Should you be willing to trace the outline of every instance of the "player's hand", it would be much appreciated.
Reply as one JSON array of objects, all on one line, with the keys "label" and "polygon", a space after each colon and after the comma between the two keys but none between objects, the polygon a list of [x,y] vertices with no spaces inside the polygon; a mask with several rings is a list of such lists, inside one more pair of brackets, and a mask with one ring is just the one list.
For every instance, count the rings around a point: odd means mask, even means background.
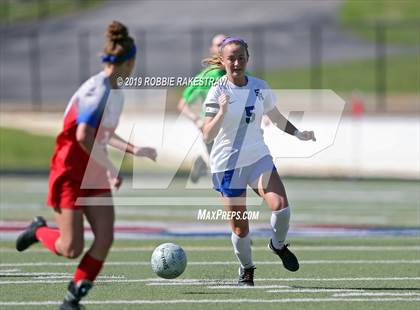
[{"label": "player's hand", "polygon": [[228,105],[230,98],[227,94],[223,93],[219,96],[218,101],[219,104],[220,110],[223,114],[226,113]]},{"label": "player's hand", "polygon": [[316,141],[316,139],[313,131],[304,131],[302,132],[298,131],[295,135],[297,138],[303,141],[307,141],[309,140]]},{"label": "player's hand", "polygon": [[156,161],[157,154],[156,149],[149,147],[135,147],[134,150],[133,155],[141,157],[146,157],[154,161]]},{"label": "player's hand", "polygon": [[119,189],[123,181],[122,177],[117,173],[113,172],[112,172],[108,170],[107,173],[108,179],[112,188]]},{"label": "player's hand", "polygon": [[263,115],[262,119],[262,123],[263,127],[267,127],[272,123],[270,119],[267,115]]}]

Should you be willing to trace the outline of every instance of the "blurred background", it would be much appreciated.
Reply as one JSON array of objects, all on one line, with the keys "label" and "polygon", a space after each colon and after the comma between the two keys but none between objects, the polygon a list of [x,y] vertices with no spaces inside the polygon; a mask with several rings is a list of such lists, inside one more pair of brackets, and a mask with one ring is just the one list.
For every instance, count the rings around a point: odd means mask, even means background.
[{"label": "blurred background", "polygon": [[390,1],[386,0],[362,1],[331,0],[323,1],[262,1],[257,4],[246,1],[174,1],[36,0],[2,0],[0,4],[1,40],[1,98],[2,108],[9,107],[36,110],[62,109],[77,86],[101,68],[99,56],[104,42],[104,31],[108,23],[115,19],[125,23],[138,43],[140,52],[135,76],[192,76],[201,68],[200,62],[207,54],[211,36],[220,32],[244,37],[248,42],[251,50],[250,69],[257,75],[269,81],[272,88],[315,89],[331,89],[348,99],[353,91],[361,92],[368,112],[381,113],[411,113],[416,110],[416,97],[418,93],[419,5],[415,0]]},{"label": "blurred background", "polygon": [[[49,160],[67,101],[81,83],[101,69],[100,57],[106,26],[115,19],[127,25],[138,46],[139,52],[134,76],[176,76],[191,77],[202,68],[200,62],[207,55],[211,37],[219,32],[242,37],[249,42],[251,56],[248,68],[255,76],[266,79],[272,88],[297,90],[330,89],[337,95],[337,102],[343,102],[343,112],[331,118],[330,110],[325,108],[306,122],[298,117],[293,120],[301,127],[320,132],[319,141],[323,141],[322,132],[329,131],[331,138],[324,140],[324,147],[309,155],[293,157],[280,153],[276,162],[282,174],[287,177],[285,182],[302,213],[296,217],[297,225],[307,223],[386,225],[413,227],[419,225],[420,133],[419,115],[420,55],[420,2],[416,0],[381,0],[353,1],[349,0],[279,1],[210,1],[0,0],[0,163],[2,220],[14,220],[28,217],[16,206],[22,206],[34,213],[44,212],[43,199],[46,190]],[[184,161],[186,154],[177,152],[177,144],[163,146],[156,144],[159,139],[150,134],[140,135],[140,143],[152,145],[160,149],[158,164],[142,163],[140,168],[147,173],[148,180],[177,173],[170,195],[216,196],[209,189],[208,179],[199,184],[196,192],[184,193],[192,160],[205,149],[202,143],[193,139],[199,133],[189,121],[182,118],[177,128],[177,139],[192,139],[195,144]],[[172,87],[157,99],[145,100],[135,95],[128,96],[120,131],[127,138],[133,128],[125,124],[140,122],[146,132],[155,126],[159,127],[163,111],[166,120],[177,121],[176,105],[183,89]],[[140,218],[161,219],[168,213],[163,200],[160,210],[127,209],[121,212],[131,219],[134,213]],[[188,207],[171,214],[178,220],[192,219]],[[132,159],[125,157],[123,166],[129,178],[132,170]],[[321,219],[312,217],[313,210],[336,213]],[[128,185],[121,195],[139,195]],[[282,145],[289,145],[289,138],[282,137]],[[401,213],[396,214],[394,206],[400,206]],[[349,206],[351,210],[343,211],[343,206]]]}]

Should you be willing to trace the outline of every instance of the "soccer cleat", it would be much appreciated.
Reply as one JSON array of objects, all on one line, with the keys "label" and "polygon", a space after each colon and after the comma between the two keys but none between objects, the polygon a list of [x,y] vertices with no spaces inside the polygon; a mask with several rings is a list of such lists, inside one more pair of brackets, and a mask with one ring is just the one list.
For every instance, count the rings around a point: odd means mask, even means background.
[{"label": "soccer cleat", "polygon": [[44,218],[40,216],[36,216],[32,221],[26,228],[18,237],[16,241],[16,249],[20,252],[25,250],[33,244],[38,242],[35,235],[37,229],[40,227],[46,226],[46,222]]},{"label": "soccer cleat", "polygon": [[278,255],[282,262],[284,267],[288,270],[294,272],[298,270],[299,268],[299,264],[298,260],[294,254],[288,249],[289,244],[285,244],[281,249],[278,249],[274,248],[271,238],[270,241],[268,245],[268,248],[274,253]]},{"label": "soccer cleat", "polygon": [[60,310],[82,310],[86,308],[82,305],[80,305],[78,301],[68,301],[64,300],[59,309]]},{"label": "soccer cleat", "polygon": [[74,281],[71,281],[68,286],[68,291],[59,309],[62,310],[80,310],[85,308],[81,305],[79,303],[82,298],[87,295],[88,291],[92,288],[93,285],[91,281],[87,280],[81,280],[76,284],[75,285]]},{"label": "soccer cleat", "polygon": [[204,160],[200,155],[195,161],[193,165],[190,177],[192,182],[195,183],[197,183],[200,178],[201,177],[207,175],[207,165]]},{"label": "soccer cleat", "polygon": [[254,286],[254,280],[253,282],[254,274],[254,270],[256,269],[255,267],[245,268],[240,267],[239,270],[239,276],[238,285],[241,286]]}]

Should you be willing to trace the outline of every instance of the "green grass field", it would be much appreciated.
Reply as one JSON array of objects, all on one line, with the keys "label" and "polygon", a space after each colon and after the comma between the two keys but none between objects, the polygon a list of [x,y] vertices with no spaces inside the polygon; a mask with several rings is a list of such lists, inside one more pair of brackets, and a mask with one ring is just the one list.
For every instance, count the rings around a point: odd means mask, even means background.
[{"label": "green grass field", "polygon": [[[239,288],[234,285],[237,278],[237,266],[228,239],[172,239],[128,241],[117,241],[96,286],[85,301],[86,309],[161,309],[167,305],[172,309],[231,309],[236,306],[242,309],[336,309],[340,307],[347,309],[418,309],[420,298],[419,244],[417,238],[393,238],[323,239],[293,238],[293,247],[301,262],[301,269],[295,273],[288,273],[265,247],[266,240],[254,238],[253,253],[256,264],[256,287],[248,289]],[[3,269],[14,269],[20,271],[2,272],[1,304],[3,309],[13,309],[6,302],[22,302],[18,309],[48,308],[53,310],[63,297],[66,285],[77,263],[54,256],[37,246],[22,254],[15,253],[10,242],[2,242],[1,264]],[[154,247],[165,241],[176,242],[186,250],[189,263],[183,275],[174,280],[157,279],[149,265],[151,253]],[[32,306],[23,304],[32,301]]]},{"label": "green grass field", "polygon": [[[407,229],[420,226],[419,189],[417,182],[336,180],[284,179],[293,210],[289,243],[301,261],[301,269],[295,273],[289,273],[280,265],[278,258],[265,249],[269,236],[253,235],[253,255],[257,268],[254,288],[239,288],[235,286],[238,265],[231,249],[229,237],[177,236],[173,234],[153,235],[131,235],[131,240],[125,239],[119,232],[106,265],[94,288],[85,300],[86,309],[161,309],[167,305],[172,309],[231,309],[236,306],[242,309],[353,309],[390,309],[395,310],[418,309],[420,302],[420,235],[404,236],[398,234]],[[54,256],[38,245],[21,254],[14,251],[13,234],[2,229],[0,245],[0,308],[5,309],[29,309],[40,308],[55,309],[63,297],[65,289],[77,262]],[[167,190],[133,190],[128,179],[115,198],[118,227],[143,223],[163,223],[170,233],[178,226],[178,232],[195,227],[203,227],[208,223],[196,221],[198,208],[218,208],[218,205],[206,206],[205,199],[218,197],[212,190],[184,190],[186,179],[177,178]],[[51,220],[51,211],[43,205],[47,187],[47,178],[9,177],[0,178],[0,200],[1,228],[15,220],[27,221],[35,215],[41,214]],[[150,257],[154,247],[163,242],[175,242],[185,249],[188,259],[186,272],[175,280],[163,280],[154,275],[150,266]],[[312,230],[311,226],[321,227],[336,226],[344,228],[348,226],[373,228],[370,233],[354,235],[345,233],[323,236]],[[256,232],[255,227],[268,222],[270,213],[265,206],[251,206],[249,210],[261,210],[260,218],[251,225],[251,232]],[[395,233],[375,235],[376,229],[393,229]],[[137,203],[125,204],[124,198],[136,199]],[[227,228],[227,223],[218,220],[217,224]]]},{"label": "green grass field", "polygon": [[[284,181],[290,201],[294,209],[293,223],[297,225],[320,224],[328,224],[371,225],[377,227],[408,227],[419,226],[420,220],[420,195],[418,181],[388,181],[308,179],[285,179]],[[170,223],[183,222],[195,224],[198,211],[202,207],[219,208],[218,195],[213,191],[209,180],[200,180],[203,189],[185,189],[186,178],[176,178],[168,189],[133,189],[131,179],[125,179],[122,187],[115,195],[114,201],[117,206],[117,215],[119,220],[143,221],[162,221]],[[50,210],[44,206],[48,185],[47,177],[42,178],[26,177],[1,177],[0,182],[1,220],[27,220],[38,214],[44,216],[48,219],[52,218]],[[260,221],[268,221],[271,214],[265,206],[261,207],[254,204],[248,210],[260,211]],[[148,176],[149,183],[153,184],[159,182],[159,177]],[[256,194],[249,190],[247,195],[251,199],[257,199]],[[216,200],[214,204],[204,202],[212,199]]]},{"label": "green grass field", "polygon": [[33,21],[43,18],[54,17],[88,9],[97,6],[105,0],[83,0],[79,1],[61,0],[24,0],[26,1],[18,0],[0,1],[0,22],[7,22],[12,23]]},{"label": "green grass field", "polygon": [[48,169],[51,155],[54,147],[55,141],[54,137],[30,133],[22,130],[6,128],[0,127],[0,170],[17,169]]},{"label": "green grass field", "polygon": [[[5,171],[49,171],[50,160],[55,146],[55,137],[47,135],[32,133],[24,130],[0,127],[0,170]],[[125,156],[123,161],[122,168],[123,171],[132,171],[132,163],[131,156]],[[111,148],[111,157],[116,155],[116,151]]]},{"label": "green grass field", "polygon": [[[350,92],[354,90],[359,90],[368,93],[376,93],[375,60],[373,59],[346,61],[338,63],[324,64],[322,68],[323,89],[331,89],[337,92]],[[420,57],[417,55],[400,55],[398,56],[389,56],[386,60],[387,67],[386,76],[386,88],[388,93],[419,93],[419,75]],[[264,77],[269,83],[272,88],[289,89],[311,89],[311,76],[310,69],[306,68],[292,68],[278,71],[268,72]]]}]

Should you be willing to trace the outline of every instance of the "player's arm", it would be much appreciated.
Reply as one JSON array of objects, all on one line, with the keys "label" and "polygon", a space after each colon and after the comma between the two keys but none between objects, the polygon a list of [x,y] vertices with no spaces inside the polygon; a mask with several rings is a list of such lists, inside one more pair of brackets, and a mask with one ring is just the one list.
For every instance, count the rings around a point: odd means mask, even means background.
[{"label": "player's arm", "polygon": [[127,152],[135,156],[146,157],[154,161],[156,160],[157,154],[156,150],[154,148],[146,147],[139,147],[132,144],[125,140],[119,136],[114,132],[113,132],[108,142],[108,144],[124,152]]},{"label": "player's arm", "polygon": [[193,121],[197,128],[201,129],[203,125],[203,124],[199,115],[195,113],[192,109],[190,109],[189,105],[185,99],[184,100],[184,97],[180,99],[177,106],[178,111],[184,115],[192,121]]},{"label": "player's arm", "polygon": [[108,144],[117,149],[123,152],[127,152],[131,154],[134,154],[134,150],[135,146],[122,138],[119,136],[114,132],[113,132],[108,142]]},{"label": "player's arm", "polygon": [[227,110],[229,100],[229,96],[223,93],[219,96],[218,100],[218,104],[214,104],[210,103],[206,104],[206,116],[204,121],[203,132],[203,139],[206,144],[211,143],[217,135],[219,131],[223,121],[225,114]]},{"label": "player's arm", "polygon": [[[197,85],[193,84],[189,84],[184,90],[181,98],[178,103],[177,107],[178,111],[188,118],[193,121],[197,128],[201,130],[203,126],[203,122],[200,116],[191,109],[190,105],[196,102],[199,98],[201,92],[201,88]],[[200,76],[200,74],[196,76],[196,78]]]},{"label": "player's arm", "polygon": [[109,174],[113,186],[117,188],[122,184],[122,180],[117,169],[108,157],[106,153],[104,148],[100,147],[94,147],[95,143],[96,133],[96,129],[88,124],[86,123],[81,123],[77,126],[76,133],[76,139],[79,144],[84,151],[88,154],[93,157],[96,162],[106,168]]},{"label": "player's arm", "polygon": [[297,137],[298,139],[306,141],[307,140],[311,140],[316,141],[316,139],[313,131],[304,131],[302,132],[297,129],[291,122],[284,117],[276,107],[275,107],[266,114],[276,127],[277,127],[281,130],[289,134]]}]

